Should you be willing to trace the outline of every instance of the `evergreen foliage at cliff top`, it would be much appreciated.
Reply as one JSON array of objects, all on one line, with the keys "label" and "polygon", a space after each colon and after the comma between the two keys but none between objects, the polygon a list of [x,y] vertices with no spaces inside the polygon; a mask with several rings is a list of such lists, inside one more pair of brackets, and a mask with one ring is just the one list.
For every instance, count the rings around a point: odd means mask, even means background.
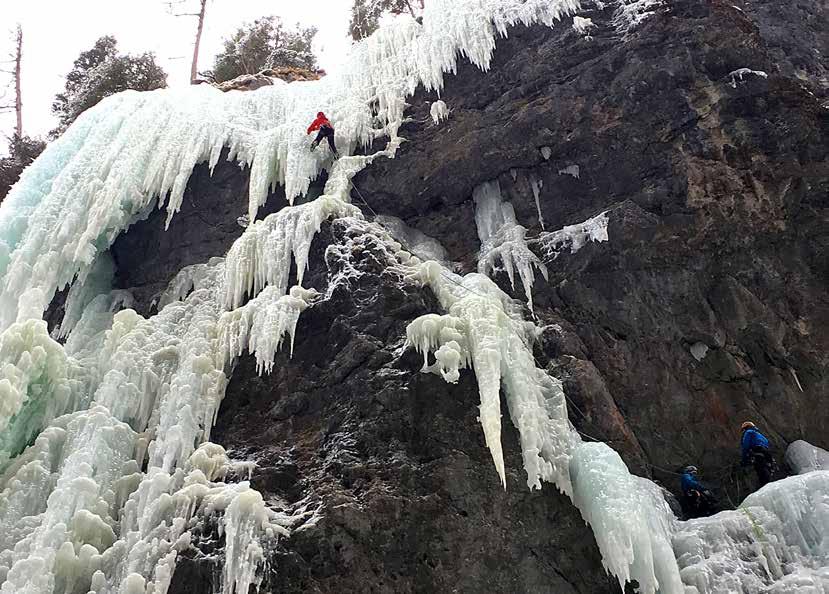
[{"label": "evergreen foliage at cliff top", "polygon": [[144,91],[165,88],[167,84],[167,76],[163,69],[156,63],[154,53],[145,53],[137,56],[118,54],[117,41],[113,36],[105,36],[98,39],[92,48],[81,53],[74,63],[73,69],[68,73],[64,91],[56,96],[51,109],[59,119],[59,126],[51,132],[52,136],[58,136],[83,112],[96,104],[105,97],[130,89]]},{"label": "evergreen foliage at cliff top", "polygon": [[208,73],[217,82],[224,82],[245,74],[253,74],[265,69],[288,67],[316,70],[317,60],[311,46],[317,31],[315,27],[303,28],[298,26],[294,29],[287,28],[277,16],[270,16],[257,19],[240,27],[233,35],[224,41],[224,48],[216,57],[213,71]]}]

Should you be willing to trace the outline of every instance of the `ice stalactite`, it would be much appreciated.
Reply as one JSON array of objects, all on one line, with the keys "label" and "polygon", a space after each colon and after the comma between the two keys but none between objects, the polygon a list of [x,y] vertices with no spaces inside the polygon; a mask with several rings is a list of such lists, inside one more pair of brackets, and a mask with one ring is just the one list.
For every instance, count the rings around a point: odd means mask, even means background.
[{"label": "ice stalactite", "polygon": [[280,349],[286,334],[290,341],[290,352],[293,353],[294,336],[299,316],[319,294],[312,289],[304,289],[299,286],[292,287],[288,295],[284,295],[277,287],[269,286],[253,299],[243,306],[222,315],[219,322],[220,342],[223,346],[224,360],[226,365],[246,351],[255,355],[258,373],[271,373],[276,352]]},{"label": "ice stalactite", "polygon": [[631,474],[619,455],[604,443],[578,443],[571,455],[570,474],[573,485],[573,502],[592,529],[602,555],[604,567],[619,579],[622,590],[626,581],[637,580],[640,592],[674,594],[681,594],[684,590],[671,544],[671,530],[675,518],[659,489],[654,483]]},{"label": "ice stalactite", "polygon": [[311,241],[325,219],[331,217],[360,216],[360,210],[337,197],[325,195],[305,205],[284,209],[251,225],[229,251],[226,264],[226,279],[224,285],[226,306],[230,309],[238,308],[246,295],[254,296],[267,285],[275,288],[276,292],[283,296],[286,292],[292,261],[296,261],[297,281],[301,285],[307,265]]},{"label": "ice stalactite", "polygon": [[543,180],[539,179],[534,175],[530,173],[529,182],[532,190],[537,211],[539,224],[544,231],[545,227],[545,223],[543,217],[540,200],[540,191],[543,185]]},{"label": "ice stalactite", "polygon": [[[578,8],[578,0],[505,0],[501,2],[478,0],[434,0],[425,7],[422,25],[407,19],[395,20],[355,46],[340,71],[314,82],[276,83],[252,93],[222,92],[207,85],[142,93],[126,92],[106,99],[85,113],[26,170],[5,200],[0,215],[0,332],[16,320],[19,306],[44,309],[56,291],[79,279],[82,283],[96,259],[127,226],[146,217],[157,204],[167,210],[169,220],[179,210],[187,182],[195,165],[206,161],[212,169],[227,149],[229,158],[251,167],[249,219],[252,221],[271,188],[282,185],[289,201],[307,192],[311,180],[330,165],[330,156],[323,150],[309,152],[310,138],[304,130],[319,109],[327,113],[336,130],[337,142],[344,154],[351,154],[358,145],[368,147],[377,137],[390,137],[389,152],[393,154],[407,98],[419,87],[440,91],[446,72],[455,72],[461,54],[483,70],[489,69],[497,35],[506,36],[509,25],[551,24]],[[33,287],[43,293],[39,302],[19,301]],[[366,165],[356,158],[355,168]]]},{"label": "ice stalactite", "polygon": [[527,229],[517,223],[512,204],[503,200],[499,181],[485,183],[475,188],[473,195],[475,207],[475,219],[481,246],[478,262],[478,271],[482,274],[492,276],[495,272],[502,270],[507,273],[511,284],[514,288],[516,270],[521,281],[527,300],[528,307],[532,310],[532,287],[535,281],[535,269],[539,270],[546,280],[548,274],[546,267],[528,247],[526,237]]},{"label": "ice stalactite", "polygon": [[563,391],[559,382],[537,368],[530,347],[532,325],[523,321],[511,300],[488,278],[480,274],[472,274],[462,277],[453,274],[434,261],[414,267],[410,277],[431,287],[448,316],[424,316],[414,321],[407,330],[408,342],[426,356],[433,351],[436,355],[436,367],[424,366],[429,370],[439,371],[447,381],[457,381],[458,370],[471,364],[477,378],[480,396],[480,419],[486,440],[502,484],[507,486],[500,437],[501,428],[500,391],[503,386],[512,420],[519,429],[527,483],[530,488],[540,488],[542,480],[553,482],[566,492],[571,492],[567,468],[572,440],[576,438],[567,418]]}]

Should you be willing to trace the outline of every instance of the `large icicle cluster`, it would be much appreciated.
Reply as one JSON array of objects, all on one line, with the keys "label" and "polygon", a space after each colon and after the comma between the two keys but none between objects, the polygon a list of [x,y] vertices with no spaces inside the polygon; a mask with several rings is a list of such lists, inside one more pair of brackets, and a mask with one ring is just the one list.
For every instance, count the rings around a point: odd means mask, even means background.
[{"label": "large icicle cluster", "polygon": [[[86,113],[25,172],[0,209],[0,420],[2,424],[0,497],[0,593],[165,594],[179,552],[189,545],[192,526],[212,516],[226,539],[222,584],[225,594],[246,592],[259,581],[265,539],[286,532],[297,518],[271,512],[247,483],[224,484],[227,456],[209,440],[234,358],[246,349],[254,353],[261,371],[268,371],[285,336],[292,340],[300,312],[311,304],[313,293],[298,286],[285,295],[292,262],[301,284],[313,236],[327,217],[361,216],[349,203],[350,179],[377,156],[394,157],[407,96],[419,86],[440,90],[445,72],[454,72],[459,54],[487,70],[497,36],[513,24],[551,23],[577,7],[577,0],[435,0],[427,5],[422,24],[401,19],[356,46],[342,72],[315,82],[276,85],[253,93],[223,93],[206,86],[113,96]],[[160,312],[147,320],[128,308],[132,297],[126,291],[109,291],[113,267],[106,253],[118,234],[159,207],[167,210],[168,221],[179,210],[193,166],[206,161],[212,169],[226,149],[228,158],[251,168],[249,219],[253,222],[270,189],[281,184],[289,201],[302,194],[323,168],[331,168],[323,197],[309,204],[287,208],[250,226],[225,257],[183,270],[160,298]],[[305,127],[320,108],[335,122],[338,143],[346,154],[383,136],[390,138],[386,149],[369,156],[344,156],[331,167],[326,151],[309,152]],[[57,335],[66,339],[63,346],[49,338],[41,317],[57,290],[70,285],[65,319]],[[543,448],[543,428],[535,428],[537,445],[528,437],[526,459],[546,477],[551,463],[532,460],[532,447]],[[390,252],[401,266],[419,266],[419,260],[391,241]],[[413,234],[411,239],[433,254],[439,246]]]},{"label": "large icicle cluster", "polygon": [[488,277],[474,273],[463,277],[452,274],[436,262],[427,262],[415,268],[411,277],[432,288],[448,316],[424,316],[412,322],[407,331],[409,343],[427,356],[429,352],[436,352],[437,368],[448,381],[457,381],[458,369],[471,364],[476,373],[480,394],[480,421],[498,473],[504,486],[506,481],[500,438],[501,425],[500,391],[503,386],[512,419],[520,433],[527,483],[530,488],[540,488],[542,480],[556,483],[564,492],[571,492],[567,467],[573,442],[577,437],[569,423],[563,391],[560,383],[536,367],[529,345],[532,325],[523,321],[511,300]]},{"label": "large icicle cluster", "polygon": [[214,167],[226,147],[231,158],[251,166],[249,217],[252,221],[271,188],[281,183],[289,200],[306,192],[310,183],[329,162],[325,151],[310,152],[305,128],[320,108],[328,114],[337,131],[337,142],[347,154],[359,145],[367,146],[377,137],[387,135],[393,139],[389,150],[394,150],[408,95],[419,87],[441,90],[445,73],[455,71],[460,53],[485,71],[489,68],[497,34],[506,35],[509,25],[541,23],[552,25],[560,16],[578,9],[578,0],[433,0],[426,5],[422,24],[401,18],[355,46],[341,71],[318,81],[277,84],[249,93],[223,93],[207,85],[145,93],[126,92],[109,98],[87,112],[27,170],[5,200],[0,215],[0,331],[16,320],[19,305],[43,311],[57,290],[71,283],[76,276],[83,280],[96,259],[125,227],[148,215],[157,202],[166,207],[169,219],[179,210],[187,182],[195,164],[206,161]]},{"label": "large icicle cluster", "polygon": [[[828,473],[809,472],[769,486],[747,499],[740,510],[686,523],[676,521],[653,483],[631,475],[619,456],[603,443],[584,443],[569,422],[562,384],[537,366],[532,352],[535,327],[522,319],[521,309],[484,274],[454,275],[443,267],[441,246],[392,219],[381,220],[400,243],[349,205],[350,179],[376,157],[394,157],[407,96],[419,86],[440,90],[445,73],[454,71],[460,53],[487,70],[497,36],[513,24],[548,23],[577,8],[577,0],[433,0],[427,3],[422,25],[402,18],[356,46],[342,72],[315,82],[280,84],[251,93],[221,93],[207,86],[113,96],[85,114],[27,170],[0,208],[0,591],[4,594],[166,594],[178,555],[190,542],[193,527],[210,520],[226,538],[222,592],[244,594],[259,583],[267,540],[286,534],[312,513],[303,508],[293,515],[271,511],[247,482],[224,483],[231,464],[222,448],[208,441],[235,358],[246,350],[255,355],[260,372],[269,371],[283,341],[293,341],[300,313],[318,297],[301,286],[312,240],[325,219],[346,217],[355,231],[342,246],[331,246],[325,257],[349,261],[349,250],[376,240],[385,245],[386,265],[433,290],[446,313],[422,316],[407,328],[408,342],[424,354],[424,368],[454,383],[465,367],[475,370],[480,394],[480,419],[500,482],[506,486],[501,434],[500,391],[519,434],[528,487],[550,481],[569,496],[593,528],[606,568],[621,581],[636,580],[644,594],[827,591]],[[204,161],[213,167],[224,152],[251,170],[249,226],[226,256],[182,271],[159,300],[160,312],[147,320],[131,310],[129,293],[109,290],[114,267],[106,252],[119,233],[160,206],[172,217],[178,211],[193,166]],[[546,273],[496,184],[476,189],[476,220],[482,242],[481,273],[517,270],[530,305],[535,268]],[[310,152],[304,128],[320,108],[332,119],[345,154],[385,136],[387,147],[372,156],[344,156],[332,166],[325,151]],[[533,239],[551,259],[565,248],[575,251],[587,241],[607,241],[607,215]],[[303,194],[323,168],[331,169],[321,198],[254,221],[271,188],[281,184],[289,201]],[[42,314],[57,290],[70,285],[60,345],[48,335]],[[624,2],[617,14],[622,29],[646,16],[659,2]],[[350,281],[348,269],[330,282],[328,291]],[[288,291],[291,267],[295,265],[298,285]],[[405,246],[434,261],[422,263]]]},{"label": "large icicle cluster", "polygon": [[518,224],[512,204],[503,200],[499,181],[485,183],[475,188],[473,195],[475,207],[475,219],[481,246],[479,257],[478,270],[481,274],[490,275],[499,270],[504,270],[508,276],[511,284],[514,288],[516,269],[522,283],[528,305],[532,311],[532,289],[535,279],[534,269],[538,269],[546,280],[548,273],[546,267],[528,247],[526,237],[527,229]]}]

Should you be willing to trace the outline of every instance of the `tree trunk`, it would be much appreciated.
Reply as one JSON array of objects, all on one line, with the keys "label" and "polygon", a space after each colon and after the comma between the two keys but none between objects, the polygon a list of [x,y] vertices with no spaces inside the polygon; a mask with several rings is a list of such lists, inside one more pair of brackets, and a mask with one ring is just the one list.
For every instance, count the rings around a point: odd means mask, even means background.
[{"label": "tree trunk", "polygon": [[198,23],[193,56],[191,67],[191,84],[195,83],[198,75],[197,68],[200,45],[203,29],[206,10],[206,6],[207,0],[200,0],[200,11],[198,15]]},{"label": "tree trunk", "polygon": [[15,79],[15,100],[16,122],[15,134],[21,139],[23,135],[22,114],[21,70],[22,48],[22,27],[18,23],[16,41],[15,69],[14,73]]}]

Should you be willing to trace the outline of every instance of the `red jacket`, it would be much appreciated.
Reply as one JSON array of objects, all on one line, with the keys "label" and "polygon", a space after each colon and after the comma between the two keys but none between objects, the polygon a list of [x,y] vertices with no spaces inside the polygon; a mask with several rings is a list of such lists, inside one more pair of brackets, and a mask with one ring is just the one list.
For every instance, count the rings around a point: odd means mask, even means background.
[{"label": "red jacket", "polygon": [[319,129],[324,126],[327,126],[333,129],[333,127],[323,112],[319,112],[316,118],[307,129],[307,135]]}]

